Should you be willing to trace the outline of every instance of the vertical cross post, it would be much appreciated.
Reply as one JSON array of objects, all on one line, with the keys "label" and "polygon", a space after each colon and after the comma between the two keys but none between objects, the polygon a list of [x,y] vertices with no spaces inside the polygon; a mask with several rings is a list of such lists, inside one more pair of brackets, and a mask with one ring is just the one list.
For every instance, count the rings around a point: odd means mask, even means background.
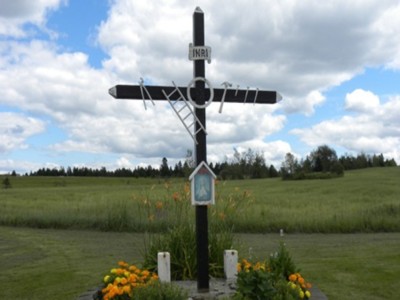
[{"label": "vertical cross post", "polygon": [[[221,103],[220,110],[221,113],[223,103],[249,103],[272,104],[276,103],[282,99],[281,95],[274,91],[249,90],[239,89],[228,89],[229,84],[227,82],[224,89],[213,89],[205,77],[205,59],[211,62],[211,48],[204,45],[205,41],[204,26],[204,13],[198,6],[193,13],[193,42],[194,52],[189,53],[189,59],[193,60],[194,73],[194,77],[189,87],[165,86],[144,86],[143,81],[138,85],[117,85],[109,89],[110,95],[117,99],[135,99],[143,101],[150,100],[154,105],[153,100],[168,100],[172,106],[171,101],[189,100],[195,108],[194,113],[195,135],[194,139],[195,145],[195,156],[196,166],[201,168],[202,163],[207,164],[206,125],[206,106],[212,101]],[[196,234],[197,256],[197,288],[199,293],[205,293],[209,292],[209,263],[208,220],[208,209],[207,205],[196,205]],[[184,121],[187,117],[181,118],[179,111],[175,111],[188,131],[188,127]],[[192,109],[191,112],[188,116],[193,114]],[[188,100],[184,97],[188,95]],[[192,88],[193,83],[196,85]],[[190,135],[193,137],[191,130]]]},{"label": "vertical cross post", "polygon": [[[208,207],[204,205],[198,205],[196,208],[196,232],[197,254],[197,271],[198,275],[197,282],[197,286],[198,292],[209,292],[209,265],[208,242]],[[206,134],[204,130],[200,130],[200,122],[206,129],[206,113],[205,108],[199,108],[195,107],[195,114],[199,121],[199,122],[196,122],[196,136],[197,144],[195,144],[195,149],[196,167],[203,161],[207,163]],[[193,15],[193,46],[204,46],[205,39],[204,30],[204,12],[197,6]],[[200,80],[195,80],[195,98],[196,104],[204,106],[205,102],[205,82]],[[194,78],[200,77],[205,78],[205,60],[194,60]]]}]

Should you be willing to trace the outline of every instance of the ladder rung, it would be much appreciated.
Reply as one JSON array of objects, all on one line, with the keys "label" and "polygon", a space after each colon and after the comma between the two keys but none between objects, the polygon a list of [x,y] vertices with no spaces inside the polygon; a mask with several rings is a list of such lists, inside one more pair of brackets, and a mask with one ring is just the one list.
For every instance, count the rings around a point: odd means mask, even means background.
[{"label": "ladder rung", "polygon": [[203,129],[201,128],[199,128],[195,133],[195,135]]},{"label": "ladder rung", "polygon": [[183,119],[184,120],[185,120],[190,116],[192,115],[191,111],[190,113],[186,115]]},{"label": "ladder rung", "polygon": [[178,113],[179,113],[185,109],[186,107],[187,109],[187,105],[183,105],[178,111]]},{"label": "ladder rung", "polygon": [[176,87],[171,93],[167,95],[167,98],[169,98],[177,91]]}]

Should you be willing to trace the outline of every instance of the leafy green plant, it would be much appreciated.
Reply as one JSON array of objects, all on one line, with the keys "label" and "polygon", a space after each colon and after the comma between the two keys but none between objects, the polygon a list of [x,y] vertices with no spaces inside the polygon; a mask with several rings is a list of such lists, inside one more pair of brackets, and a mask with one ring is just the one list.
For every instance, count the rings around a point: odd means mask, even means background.
[{"label": "leafy green plant", "polygon": [[307,283],[298,271],[288,251],[285,247],[284,243],[281,243],[278,251],[271,255],[267,262],[260,262],[252,263],[244,258],[238,266],[237,291],[234,299],[252,299],[292,300],[303,299],[308,299],[312,296],[308,288],[311,288],[311,284]]},{"label": "leafy green plant", "polygon": [[[144,266],[150,270],[156,270],[157,266],[157,253],[161,251],[166,251],[170,253],[171,261],[171,278],[174,280],[180,280],[195,279],[197,276],[197,262],[195,225],[194,214],[190,213],[195,211],[190,204],[190,194],[188,182],[181,191],[171,191],[168,184],[165,185],[166,196],[154,199],[147,194],[140,203],[142,204],[139,209],[143,214],[143,219],[147,219],[150,225],[154,222],[159,222],[159,218],[167,218],[169,221],[165,223],[165,231],[161,234],[149,234],[145,240],[144,262]],[[220,201],[220,206],[210,206],[209,223],[209,272],[212,277],[223,277],[223,251],[232,248],[234,242],[233,225],[229,220],[234,218],[235,214],[235,210],[238,206],[239,198],[249,196],[245,193],[238,196],[230,196],[226,199]]]},{"label": "leafy green plant", "polygon": [[[170,253],[171,259],[171,278],[174,280],[180,280],[195,279],[197,275],[196,237],[195,232],[195,227],[191,224],[187,224],[183,226],[171,228],[169,231],[163,234],[154,234],[147,237],[147,241],[145,242],[144,265],[148,270],[156,270],[157,266],[157,253],[161,251],[166,251]],[[231,248],[234,241],[233,233],[217,231],[211,228],[209,234],[209,271],[211,276],[216,277],[223,277],[223,250]]]},{"label": "leafy green plant", "polygon": [[175,280],[182,280],[195,278],[196,274],[196,241],[193,226],[187,225],[188,226],[176,227],[171,229],[167,232],[161,235],[160,234],[148,236],[148,241],[145,242],[144,262],[144,266],[150,270],[157,270],[157,253],[161,251],[166,251],[170,253],[171,257],[171,278]]},{"label": "leafy green plant", "polygon": [[272,299],[276,292],[272,278],[271,273],[266,271],[266,267],[265,264],[259,263],[253,265],[251,263],[244,259],[239,267],[240,271],[238,272],[237,283],[237,299],[252,299],[256,300],[267,299]]},{"label": "leafy green plant", "polygon": [[269,262],[268,264],[270,269],[274,274],[277,280],[281,278],[288,279],[291,274],[296,273],[300,271],[295,265],[294,261],[293,261],[289,252],[286,248],[284,243],[281,241],[278,251],[270,255]]}]

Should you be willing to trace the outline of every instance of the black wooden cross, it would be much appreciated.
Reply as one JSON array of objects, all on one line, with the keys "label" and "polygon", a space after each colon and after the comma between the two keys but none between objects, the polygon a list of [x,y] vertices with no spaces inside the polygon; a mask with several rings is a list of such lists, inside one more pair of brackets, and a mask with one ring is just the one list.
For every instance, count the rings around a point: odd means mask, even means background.
[{"label": "black wooden cross", "polygon": [[[195,117],[197,121],[195,124],[195,139],[196,143],[195,150],[196,164],[197,166],[203,162],[207,162],[206,131],[206,108],[208,101],[221,102],[220,111],[221,112],[223,103],[247,103],[274,104],[281,100],[280,94],[274,91],[268,91],[233,88],[228,88],[228,84],[225,82],[225,88],[213,89],[209,87],[206,89],[205,68],[205,60],[210,60],[208,49],[204,44],[204,13],[198,6],[193,13],[193,44],[190,45],[198,52],[193,52],[194,55],[204,56],[204,59],[192,59],[194,64],[194,78],[191,82],[194,86],[183,87],[169,86],[144,86],[143,83],[139,85],[116,85],[109,90],[110,95],[117,99],[156,100],[181,100],[182,95],[187,96],[194,99],[192,103],[195,109]],[[209,292],[209,268],[208,245],[208,226],[207,205],[196,205],[196,229],[197,251],[197,270],[198,274],[197,283],[198,292]]]}]

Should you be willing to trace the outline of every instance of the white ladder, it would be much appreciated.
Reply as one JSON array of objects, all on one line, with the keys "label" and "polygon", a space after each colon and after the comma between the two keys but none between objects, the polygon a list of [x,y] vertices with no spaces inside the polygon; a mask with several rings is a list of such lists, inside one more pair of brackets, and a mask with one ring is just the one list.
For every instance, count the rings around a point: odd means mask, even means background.
[{"label": "white ladder", "polygon": [[[170,94],[166,94],[165,90],[161,90],[175,112],[190,135],[197,145],[198,143],[196,137],[197,133],[203,130],[205,134],[207,134],[206,129],[194,113],[193,110],[184,96],[174,82],[172,82],[175,88]],[[175,94],[178,91],[179,97],[175,100],[170,100],[171,96]],[[190,128],[194,127],[195,128],[196,121],[199,125],[199,128],[193,133]],[[194,118],[189,118],[191,116]]]}]

